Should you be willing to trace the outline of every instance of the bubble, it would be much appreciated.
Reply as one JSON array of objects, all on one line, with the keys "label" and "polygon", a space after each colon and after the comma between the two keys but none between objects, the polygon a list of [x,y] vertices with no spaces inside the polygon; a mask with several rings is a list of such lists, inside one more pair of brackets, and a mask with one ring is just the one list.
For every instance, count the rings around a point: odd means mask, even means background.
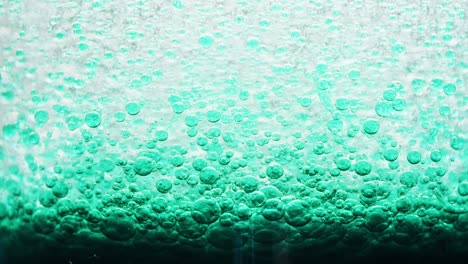
[{"label": "bubble", "polygon": [[238,217],[242,220],[246,220],[249,219],[252,214],[252,210],[246,205],[242,203],[239,203],[236,209],[236,213]]},{"label": "bubble", "polygon": [[176,231],[182,236],[187,238],[194,239],[198,238],[204,235],[207,229],[206,225],[201,224],[197,223],[189,212],[184,212],[177,218]]},{"label": "bubble", "polygon": [[256,191],[258,187],[258,179],[254,177],[250,176],[246,176],[241,179],[241,185],[243,189],[246,193],[250,193]]},{"label": "bubble", "polygon": [[464,182],[459,184],[457,189],[459,194],[459,195],[463,196],[467,196],[468,194],[468,182]]},{"label": "bubble", "polygon": [[354,81],[360,78],[361,73],[359,71],[355,70],[351,70],[348,74],[348,77],[352,80]]},{"label": "bubble", "polygon": [[397,199],[395,204],[397,211],[403,213],[407,212],[412,209],[412,205],[411,200],[406,197],[402,197],[398,199]]},{"label": "bubble", "polygon": [[126,106],[126,110],[129,115],[136,115],[140,112],[141,108],[141,107],[138,103],[134,102],[129,102]]},{"label": "bubble", "polygon": [[67,195],[69,190],[68,185],[61,181],[58,181],[52,188],[52,192],[55,197],[59,198],[63,198]]},{"label": "bubble", "polygon": [[379,131],[380,125],[376,120],[372,120],[366,120],[364,123],[364,132],[371,135],[375,134]]},{"label": "bubble", "polygon": [[172,182],[170,180],[166,179],[161,179],[156,182],[156,187],[158,191],[162,193],[166,193],[170,191],[172,188]]},{"label": "bubble", "polygon": [[462,150],[464,146],[464,140],[462,138],[456,137],[452,137],[450,140],[450,144],[451,148],[458,151],[458,150]]},{"label": "bubble", "polygon": [[159,130],[155,132],[156,139],[159,141],[164,141],[168,139],[168,132],[164,130]]},{"label": "bubble", "polygon": [[280,200],[276,198],[272,198],[274,199],[267,199],[265,203],[262,210],[262,214],[265,218],[266,219],[272,221],[276,221],[280,219],[284,216],[284,203]]},{"label": "bubble", "polygon": [[390,148],[384,151],[383,155],[386,160],[391,162],[397,160],[399,155],[399,153],[396,149]]},{"label": "bubble", "polygon": [[408,151],[407,157],[407,161],[411,164],[416,164],[420,162],[421,160],[421,154],[417,151],[410,151],[409,153]]},{"label": "bubble", "polygon": [[414,92],[417,93],[421,91],[427,84],[428,83],[424,80],[420,79],[415,79],[411,81],[411,86]]},{"label": "bubble", "polygon": [[399,244],[404,245],[409,245],[420,238],[418,237],[422,230],[422,222],[419,216],[413,215],[406,215],[400,219],[395,223],[394,227],[396,232],[393,237],[393,240]]},{"label": "bubble", "polygon": [[85,117],[85,122],[90,128],[94,128],[98,127],[101,123],[101,118],[100,114],[94,111],[87,113]]},{"label": "bubble", "polygon": [[212,167],[207,167],[203,169],[202,170],[200,173],[200,181],[205,184],[212,184],[216,183],[219,178],[219,172],[215,169]]},{"label": "bubble", "polygon": [[60,216],[71,215],[75,213],[76,209],[75,203],[68,199],[62,199],[60,200],[59,200],[55,208]]},{"label": "bubble", "polygon": [[262,214],[254,214],[250,219],[250,227],[251,225],[250,231],[254,240],[261,243],[268,244],[276,243],[281,241],[285,239],[288,235],[290,231],[289,225],[279,221],[270,221],[264,218]]},{"label": "bubble", "polygon": [[211,110],[207,112],[206,116],[208,121],[212,123],[215,123],[219,121],[221,117],[221,113],[219,111],[213,110]]},{"label": "bubble", "polygon": [[56,204],[58,200],[56,196],[50,191],[42,191],[39,196],[39,201],[43,206],[48,208],[51,207]]},{"label": "bubble", "polygon": [[214,43],[214,39],[209,35],[204,35],[199,38],[198,42],[202,47],[207,48],[211,47]]},{"label": "bubble", "polygon": [[214,199],[208,198],[210,199],[203,198],[201,198],[196,201],[193,204],[191,213],[194,220],[199,223],[202,224],[210,224],[216,221],[219,217],[221,213],[221,209],[218,202]]},{"label": "bubble", "polygon": [[73,131],[80,127],[83,123],[83,120],[79,118],[76,116],[71,116],[66,119],[66,121],[67,125],[69,129],[69,130]]},{"label": "bubble", "polygon": [[270,185],[266,186],[264,186],[260,188],[260,191],[263,192],[268,199],[273,198],[278,198],[282,196],[282,194],[278,189],[277,187]]},{"label": "bubble", "polygon": [[58,223],[58,218],[56,210],[52,209],[40,209],[34,213],[32,217],[32,224],[34,229],[37,233],[44,234],[48,234],[52,233],[55,229]]},{"label": "bubble", "polygon": [[381,232],[387,229],[390,223],[388,217],[386,213],[380,206],[376,206],[369,209],[367,214],[366,217],[366,226],[369,231],[374,232]]},{"label": "bubble", "polygon": [[259,207],[263,206],[264,203],[266,199],[266,197],[264,193],[259,191],[255,191],[250,194],[250,200],[253,206],[255,207]]},{"label": "bubble", "polygon": [[114,207],[109,210],[104,219],[102,219],[100,226],[100,231],[108,238],[112,240],[120,241],[124,241],[128,240],[133,237],[136,233],[136,223],[134,219],[130,217],[128,212],[123,209]]},{"label": "bubble", "polygon": [[386,89],[383,94],[383,99],[387,101],[393,101],[396,97],[397,94],[395,90],[393,89]]},{"label": "bubble", "polygon": [[151,203],[152,210],[158,213],[161,213],[165,211],[168,207],[168,203],[166,199],[162,197],[158,197],[154,199],[153,199]]},{"label": "bubble", "polygon": [[96,209],[91,209],[86,216],[86,219],[88,222],[96,224],[100,222],[102,218],[102,216],[101,212]]},{"label": "bubble", "polygon": [[193,116],[188,115],[190,116],[186,116],[185,120],[185,124],[189,127],[194,127],[198,125],[199,121],[200,120],[197,117]]},{"label": "bubble", "polygon": [[311,216],[308,212],[308,209],[301,200],[293,200],[286,205],[285,216],[285,221],[290,225],[296,227],[304,226],[305,225],[311,220]]},{"label": "bubble", "polygon": [[440,218],[440,213],[437,209],[433,208],[429,208],[429,209],[425,211],[425,215],[422,217],[422,221],[424,225],[431,227],[435,225],[439,222]]},{"label": "bubble", "polygon": [[346,170],[350,169],[351,165],[351,163],[348,159],[344,158],[340,158],[335,162],[336,164],[338,169],[342,171],[346,171]]},{"label": "bubble", "polygon": [[449,83],[443,86],[443,92],[447,95],[449,96],[454,94],[456,90],[456,86],[453,84]]},{"label": "bubble", "polygon": [[163,213],[159,214],[159,221],[158,221],[161,226],[162,227],[168,229],[166,228],[171,228],[175,226],[177,222],[176,216],[172,213],[168,212],[161,212]]},{"label": "bubble", "polygon": [[284,172],[283,168],[279,165],[277,164],[273,164],[269,166],[268,166],[266,170],[266,175],[272,179],[279,179],[282,175],[283,177]]},{"label": "bubble", "polygon": [[154,162],[152,159],[145,157],[138,157],[133,165],[135,173],[141,176],[145,176],[148,175],[153,171],[154,167]]},{"label": "bubble", "polygon": [[197,171],[201,171],[205,168],[206,168],[208,164],[205,159],[198,158],[196,159],[192,162],[192,167]]},{"label": "bubble", "polygon": [[81,227],[82,219],[78,217],[69,215],[67,215],[60,220],[60,229],[68,234],[73,234],[77,232],[80,228]]},{"label": "bubble", "polygon": [[101,159],[98,165],[98,168],[105,172],[111,172],[115,167],[115,165],[113,161],[109,159]]},{"label": "bubble", "polygon": [[442,158],[442,153],[440,151],[436,150],[435,150],[431,152],[430,157],[433,162],[439,162]]},{"label": "bubble", "polygon": [[393,108],[392,109],[392,104],[388,102],[378,102],[375,107],[375,111],[378,116],[383,117],[387,117],[391,116]]},{"label": "bubble", "polygon": [[369,162],[361,160],[356,163],[355,168],[356,173],[362,176],[368,175],[371,172],[372,168],[371,164]]},{"label": "bubble", "polygon": [[409,188],[416,186],[419,177],[418,174],[417,174],[413,172],[404,172],[400,177],[400,183],[404,185]]},{"label": "bubble", "polygon": [[206,236],[209,243],[214,246],[218,248],[229,250],[239,248],[244,245],[246,239],[241,239],[236,231],[232,228],[228,227],[218,224],[210,227],[208,231]]},{"label": "bubble", "polygon": [[397,111],[401,111],[405,109],[406,107],[406,101],[402,99],[396,99],[392,101],[392,105],[393,109]]},{"label": "bubble", "polygon": [[114,118],[116,121],[117,122],[124,122],[126,118],[126,116],[125,112],[121,111],[119,111],[114,114]]},{"label": "bubble", "polygon": [[47,123],[49,119],[49,115],[46,111],[42,110],[40,110],[36,112],[34,116],[36,123],[38,126],[42,126]]}]

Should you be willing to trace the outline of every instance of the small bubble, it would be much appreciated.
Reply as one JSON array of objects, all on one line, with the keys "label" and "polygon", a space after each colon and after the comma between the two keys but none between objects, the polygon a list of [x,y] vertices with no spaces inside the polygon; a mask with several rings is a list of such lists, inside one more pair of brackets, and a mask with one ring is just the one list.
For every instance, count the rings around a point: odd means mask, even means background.
[{"label": "small bubble", "polygon": [[138,103],[134,102],[129,102],[126,106],[126,110],[129,115],[136,115],[140,112],[141,108],[141,107]]},{"label": "small bubble", "polygon": [[85,122],[90,128],[94,128],[98,127],[101,123],[101,117],[99,113],[92,111],[94,112],[89,112],[85,117]]}]

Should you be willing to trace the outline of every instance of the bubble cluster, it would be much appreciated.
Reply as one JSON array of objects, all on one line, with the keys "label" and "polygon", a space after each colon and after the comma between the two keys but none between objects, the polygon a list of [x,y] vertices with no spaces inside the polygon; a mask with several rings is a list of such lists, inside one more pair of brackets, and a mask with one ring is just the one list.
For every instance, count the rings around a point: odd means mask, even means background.
[{"label": "bubble cluster", "polygon": [[[397,1],[378,6],[370,0],[364,9],[359,1],[340,6],[332,1],[325,3],[275,1],[219,1],[213,5],[174,0],[166,3],[87,1],[57,5],[48,2],[37,5],[25,5],[18,0],[0,4],[1,31],[2,65],[0,72],[0,227],[0,244],[6,248],[57,248],[57,255],[91,246],[97,251],[113,247],[157,254],[180,250],[194,259],[203,253],[212,253],[215,259],[223,254],[239,256],[246,252],[263,257],[271,253],[281,254],[285,248],[330,257],[334,252],[363,254],[379,248],[402,248],[409,251],[438,249],[442,240],[445,250],[462,248],[468,227],[468,202],[466,104],[463,53],[463,10],[454,3],[434,7],[429,4]],[[55,17],[45,19],[34,8],[46,8]],[[368,11],[379,9],[379,23],[373,23]]]}]

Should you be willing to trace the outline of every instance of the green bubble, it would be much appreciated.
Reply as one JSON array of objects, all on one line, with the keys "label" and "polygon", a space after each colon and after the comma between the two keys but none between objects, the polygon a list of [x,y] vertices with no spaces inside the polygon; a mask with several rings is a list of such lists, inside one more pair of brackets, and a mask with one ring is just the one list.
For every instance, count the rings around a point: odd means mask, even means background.
[{"label": "green bubble", "polygon": [[164,130],[159,130],[155,132],[156,139],[159,141],[166,141],[168,138],[168,132]]},{"label": "green bubble", "polygon": [[191,215],[196,222],[202,224],[210,224],[215,222],[220,217],[221,213],[221,209],[218,202],[214,199],[208,198],[210,199],[201,198],[194,202],[194,203],[192,207]]},{"label": "green bubble", "polygon": [[174,156],[170,159],[170,163],[175,167],[179,167],[183,165],[184,163],[184,158],[180,155],[176,155]]},{"label": "green bubble", "polygon": [[103,159],[99,161],[98,168],[105,172],[110,172],[115,168],[115,164],[112,160],[108,159]]},{"label": "green bubble", "polygon": [[126,106],[126,110],[129,115],[136,115],[140,112],[141,108],[141,107],[138,103],[134,102],[129,102]]},{"label": "green bubble", "polygon": [[180,103],[181,102],[177,102],[173,104],[172,103],[172,108],[174,113],[179,114],[183,113],[185,111],[185,107],[184,104]]},{"label": "green bubble", "polygon": [[383,154],[384,158],[388,161],[392,162],[398,159],[399,153],[396,149],[390,148],[391,149],[386,149]]},{"label": "green bubble", "polygon": [[38,126],[42,126],[47,123],[49,119],[49,115],[46,111],[42,110],[40,110],[36,112],[34,116],[36,122]]},{"label": "green bubble", "polygon": [[58,181],[52,188],[52,193],[53,193],[55,197],[59,198],[63,198],[64,197],[68,194],[69,190],[69,189],[68,185],[61,181]]},{"label": "green bubble", "polygon": [[364,132],[371,135],[375,134],[379,131],[380,125],[376,120],[374,120],[370,119],[365,121],[363,127]]},{"label": "green bubble", "polygon": [[71,116],[66,119],[66,121],[67,125],[69,129],[69,130],[73,131],[80,127],[83,123],[83,120],[80,118],[76,116]]},{"label": "green bubble", "polygon": [[152,159],[145,157],[138,157],[133,165],[135,173],[141,176],[145,176],[148,175],[153,171],[154,167],[154,162]]},{"label": "green bubble", "polygon": [[98,113],[94,111],[87,113],[85,117],[85,122],[90,128],[94,128],[98,127],[101,123],[101,115]]},{"label": "green bubble", "polygon": [[80,43],[78,44],[78,48],[80,51],[84,51],[88,50],[89,47],[88,46],[86,43]]},{"label": "green bubble", "polygon": [[350,169],[351,165],[351,163],[348,159],[344,158],[341,158],[336,161],[337,168],[342,171],[346,171],[346,170]]},{"label": "green bubble", "polygon": [[464,146],[464,139],[457,137],[452,137],[450,140],[450,144],[451,148],[458,151],[458,150],[462,150]]},{"label": "green bubble", "polygon": [[458,193],[462,196],[467,196],[468,194],[468,183],[466,182],[464,182],[459,184],[457,189]]},{"label": "green bubble", "polygon": [[250,38],[252,39],[247,40],[246,44],[247,46],[248,47],[252,49],[254,49],[258,47],[259,45],[259,41],[256,39],[254,38]]},{"label": "green bubble", "polygon": [[449,83],[443,86],[443,92],[447,95],[452,95],[454,94],[456,90],[456,86],[453,84]]},{"label": "green bubble", "polygon": [[395,90],[393,89],[386,89],[383,94],[383,99],[387,101],[393,101],[396,97],[397,94]]},{"label": "green bubble", "polygon": [[243,189],[246,193],[251,193],[257,190],[258,188],[258,179],[254,177],[250,176],[244,176],[241,181],[241,185]]},{"label": "green bubble", "polygon": [[195,170],[200,171],[201,171],[208,166],[208,164],[205,159],[198,158],[196,159],[192,162],[192,166]]},{"label": "green bubble", "polygon": [[126,117],[126,116],[125,112],[121,111],[119,111],[114,114],[114,118],[117,122],[121,122],[125,121]]},{"label": "green bubble", "polygon": [[442,158],[442,153],[440,151],[436,150],[435,150],[431,152],[430,156],[431,160],[435,162],[439,162]]},{"label": "green bubble", "polygon": [[185,124],[189,127],[194,127],[198,125],[199,121],[199,119],[197,117],[193,116],[186,116],[185,120]]},{"label": "green bubble", "polygon": [[17,124],[8,124],[3,126],[2,130],[4,137],[9,138],[13,137],[17,132],[19,127],[18,126]]},{"label": "green bubble", "polygon": [[361,75],[359,71],[355,70],[351,70],[348,74],[348,77],[352,80],[354,81],[360,78],[360,74]]},{"label": "green bubble", "polygon": [[200,176],[200,181],[205,184],[214,184],[218,181],[219,177],[220,176],[218,171],[214,168],[212,167],[205,167],[200,173],[199,178]]},{"label": "green bubble", "polygon": [[285,211],[285,207],[284,203],[280,200],[276,198],[271,198],[273,199],[268,199],[263,206],[262,213],[263,217],[268,220],[272,221],[276,221],[281,219],[284,215]]},{"label": "green bubble", "polygon": [[221,117],[221,113],[219,111],[213,110],[211,110],[207,112],[206,116],[208,121],[212,123],[215,123],[219,121]]},{"label": "green bubble", "polygon": [[35,212],[32,216],[32,226],[34,230],[38,233],[43,234],[48,234],[52,233],[55,229],[58,223],[58,218],[57,211],[53,209],[49,209],[45,208],[46,209],[41,209]]},{"label": "green bubble", "polygon": [[124,241],[128,240],[133,237],[136,233],[136,223],[134,219],[130,215],[127,211],[121,208],[115,208],[115,207],[108,210],[107,216],[101,221],[100,226],[100,232],[108,238],[112,240],[120,241]]},{"label": "green bubble", "polygon": [[419,177],[418,174],[417,174],[413,172],[404,172],[400,177],[400,183],[404,185],[409,188],[416,186]]},{"label": "green bubble", "polygon": [[159,192],[164,193],[165,193],[169,192],[172,188],[172,186],[173,186],[171,181],[167,179],[161,179],[156,182],[156,188]]},{"label": "green bubble", "polygon": [[302,107],[308,107],[312,104],[312,100],[309,98],[303,98],[299,99],[299,101]]},{"label": "green bubble", "polygon": [[427,83],[425,80],[419,79],[414,79],[413,81],[412,79],[411,86],[414,91],[415,92],[419,92],[424,88],[426,87]]},{"label": "green bubble", "polygon": [[392,46],[392,52],[396,55],[400,55],[404,53],[405,53],[406,49],[407,48],[403,45],[399,43],[398,43]]},{"label": "green bubble", "polygon": [[361,160],[357,162],[355,166],[355,170],[357,174],[363,176],[367,175],[371,172],[372,168],[371,164],[369,162],[362,160]]},{"label": "green bubble", "polygon": [[267,176],[272,179],[279,179],[282,175],[283,177],[284,172],[283,168],[279,165],[278,164],[274,164],[267,167],[266,172]]},{"label": "green bubble", "polygon": [[391,116],[391,115],[393,108],[392,104],[388,102],[378,102],[375,107],[375,113],[381,117],[387,117]]},{"label": "green bubble", "polygon": [[214,43],[214,39],[210,36],[208,35],[204,35],[199,38],[198,42],[202,47],[207,48],[211,47]]},{"label": "green bubble", "polygon": [[416,164],[420,162],[421,160],[421,154],[417,151],[410,151],[407,155],[407,161],[411,164]]},{"label": "green bubble", "polygon": [[392,101],[392,105],[393,109],[397,111],[401,111],[405,109],[406,107],[406,101],[402,99],[396,99]]}]

